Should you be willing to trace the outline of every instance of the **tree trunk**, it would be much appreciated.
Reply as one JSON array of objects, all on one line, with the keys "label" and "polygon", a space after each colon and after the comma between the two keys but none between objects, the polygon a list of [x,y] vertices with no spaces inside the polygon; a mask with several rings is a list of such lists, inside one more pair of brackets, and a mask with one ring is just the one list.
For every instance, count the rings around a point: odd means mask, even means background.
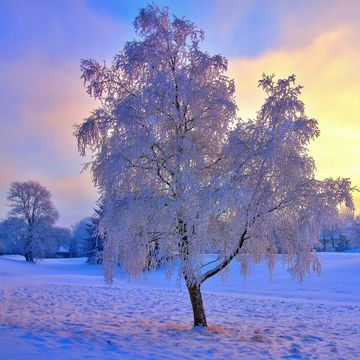
[{"label": "tree trunk", "polygon": [[202,298],[200,287],[200,285],[190,285],[188,286],[187,286],[192,306],[194,319],[194,327],[200,326],[201,327],[207,327],[206,315],[205,314]]},{"label": "tree trunk", "polygon": [[24,251],[24,255],[27,262],[35,262],[34,259],[32,248],[32,235],[30,234],[27,238],[25,242]]},{"label": "tree trunk", "polygon": [[34,259],[32,251],[26,251],[24,255],[27,262],[33,262],[34,264]]}]

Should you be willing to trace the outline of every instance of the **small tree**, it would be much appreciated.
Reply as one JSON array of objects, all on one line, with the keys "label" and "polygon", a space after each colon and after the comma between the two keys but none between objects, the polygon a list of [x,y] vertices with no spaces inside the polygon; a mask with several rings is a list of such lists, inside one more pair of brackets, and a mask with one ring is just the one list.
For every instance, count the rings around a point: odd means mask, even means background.
[{"label": "small tree", "polygon": [[88,236],[87,241],[88,263],[93,264],[103,264],[103,245],[105,234],[101,232],[99,228],[100,222],[103,216],[103,206],[100,202],[99,208],[94,210],[94,214],[91,219],[91,223],[87,226]]},{"label": "small tree", "polygon": [[64,227],[55,227],[54,230],[54,236],[56,240],[57,247],[62,247],[68,249],[69,249],[70,244],[72,237],[72,233],[70,228]]},{"label": "small tree", "polygon": [[72,257],[83,257],[88,256],[88,242],[87,244],[88,236],[88,228],[91,223],[91,218],[89,217],[85,217],[72,226],[72,230],[73,240],[72,240],[70,248],[71,248]]},{"label": "small tree", "polygon": [[358,249],[360,248],[360,214],[352,219],[352,221],[350,224],[350,244],[351,248]]},{"label": "small tree", "polygon": [[[159,257],[177,269],[184,280],[189,293],[194,315],[194,326],[207,326],[200,286],[208,279],[221,271],[235,258],[239,261],[242,271],[246,272],[250,260],[259,261],[267,257],[270,270],[274,264],[274,255],[279,247],[287,258],[289,271],[300,280],[310,270],[320,268],[312,249],[317,245],[322,225],[330,221],[332,216],[337,213],[337,204],[344,202],[352,208],[350,181],[346,179],[317,181],[314,177],[314,162],[307,152],[307,144],[319,135],[316,121],[306,116],[303,103],[298,98],[302,88],[295,85],[295,76],[275,82],[272,76],[263,76],[258,85],[266,92],[266,99],[256,118],[245,122],[237,117],[234,96],[234,82],[226,76],[227,60],[219,55],[211,56],[198,48],[204,34],[189,21],[169,16],[168,10],[151,5],[141,10],[133,25],[141,39],[128,42],[109,67],[92,60],[83,60],[81,66],[83,79],[89,94],[101,100],[102,106],[75,130],[81,155],[88,149],[94,153],[91,169],[95,185],[100,189],[105,207],[102,225],[107,234],[104,244],[105,279],[112,281],[113,268],[120,262],[124,271],[136,276],[149,264],[149,256]],[[206,253],[218,253],[216,260],[208,262]],[[150,251],[156,243],[158,251]]]},{"label": "small tree", "polygon": [[23,233],[24,239],[23,254],[25,257],[26,261],[33,262],[42,255],[49,233],[51,233],[52,228],[59,216],[59,214],[51,200],[51,194],[45,187],[34,181],[16,182],[11,183],[9,192],[7,198],[10,208],[9,215],[23,221],[24,227]]}]

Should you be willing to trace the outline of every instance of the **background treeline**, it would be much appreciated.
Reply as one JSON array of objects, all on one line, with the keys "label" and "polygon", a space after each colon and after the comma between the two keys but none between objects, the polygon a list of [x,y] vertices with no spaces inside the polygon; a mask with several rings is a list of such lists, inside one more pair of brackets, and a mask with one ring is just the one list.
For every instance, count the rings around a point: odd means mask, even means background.
[{"label": "background treeline", "polygon": [[[102,209],[100,208],[95,210],[93,216],[84,218],[71,227],[61,227],[55,226],[51,228],[44,229],[38,240],[38,258],[46,257],[48,258],[57,257],[88,257],[88,262],[96,264],[102,263],[103,240],[98,231],[99,222],[102,215]],[[360,216],[354,217],[349,214],[342,214],[336,223],[331,227],[323,229],[319,244],[318,251],[335,251],[360,250]],[[0,221],[0,255],[9,254],[23,254],[25,237],[23,220],[9,217]]]},{"label": "background treeline", "polygon": [[[103,260],[103,241],[106,234],[98,229],[105,211],[101,202],[95,210],[92,217],[86,217],[70,227],[64,227],[54,226],[59,214],[51,200],[51,193],[37,182],[29,181],[24,183],[15,182],[11,184],[8,198],[10,210],[7,218],[0,220],[0,255],[9,254],[17,254],[24,255],[27,261],[34,261],[40,258],[65,257],[87,257],[90,264],[101,264]],[[318,251],[344,251],[360,249],[360,215],[356,216],[348,212],[341,212],[330,227],[323,228],[317,248]],[[282,253],[282,249],[278,245],[278,253]]]},{"label": "background treeline", "polygon": [[[70,227],[60,227],[56,226],[43,229],[36,238],[36,243],[35,245],[37,258],[50,257],[79,257],[90,256],[93,252],[91,238],[93,237],[92,232],[92,219],[87,217]],[[0,255],[9,254],[23,254],[26,238],[25,226],[23,220],[17,218],[11,217],[0,221]]]}]

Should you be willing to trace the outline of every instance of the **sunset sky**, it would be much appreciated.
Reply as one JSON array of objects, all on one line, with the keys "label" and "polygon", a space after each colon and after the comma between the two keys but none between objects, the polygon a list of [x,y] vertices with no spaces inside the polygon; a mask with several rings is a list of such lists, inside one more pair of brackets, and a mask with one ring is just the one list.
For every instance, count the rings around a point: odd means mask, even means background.
[{"label": "sunset sky", "polygon": [[[52,192],[54,201],[61,214],[60,225],[70,225],[91,214],[97,198],[89,173],[80,173],[84,160],[78,154],[73,133],[73,125],[81,122],[96,105],[86,94],[81,82],[79,66],[81,57],[109,61],[125,42],[134,38],[132,23],[140,8],[146,5],[147,1],[133,0],[0,0],[0,219],[7,214],[6,195],[11,181],[37,180]],[[235,79],[239,113],[244,119],[254,116],[263,101],[263,93],[257,89],[257,81],[263,73],[275,73],[277,77],[296,74],[298,83],[304,86],[302,98],[309,116],[318,119],[322,136],[310,147],[317,164],[317,177],[350,177],[354,185],[360,185],[360,0],[307,0],[303,1],[279,0],[258,1],[238,0],[180,0],[176,1],[156,1],[160,5],[167,5],[176,16],[187,18],[206,31],[203,47],[211,53],[221,53],[229,59],[229,75]],[[360,192],[354,196],[360,211]]]}]

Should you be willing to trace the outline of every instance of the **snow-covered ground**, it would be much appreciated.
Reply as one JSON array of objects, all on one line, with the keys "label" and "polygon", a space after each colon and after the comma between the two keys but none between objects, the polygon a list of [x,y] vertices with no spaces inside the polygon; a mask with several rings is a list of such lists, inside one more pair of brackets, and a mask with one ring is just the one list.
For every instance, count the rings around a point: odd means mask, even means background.
[{"label": "snow-covered ground", "polygon": [[225,279],[220,276],[209,280],[203,287],[204,299],[210,329],[200,331],[192,330],[192,312],[186,289],[178,288],[176,279],[168,282],[161,270],[135,282],[119,275],[111,288],[104,285],[101,266],[87,265],[84,259],[47,259],[35,265],[26,263],[20,256],[0,256],[0,359],[198,359],[360,359],[360,253],[321,253],[322,275],[309,275],[302,284],[291,279],[281,266],[281,261],[274,272],[271,283],[264,265],[256,265],[246,282],[241,277],[236,264],[232,264]]}]

